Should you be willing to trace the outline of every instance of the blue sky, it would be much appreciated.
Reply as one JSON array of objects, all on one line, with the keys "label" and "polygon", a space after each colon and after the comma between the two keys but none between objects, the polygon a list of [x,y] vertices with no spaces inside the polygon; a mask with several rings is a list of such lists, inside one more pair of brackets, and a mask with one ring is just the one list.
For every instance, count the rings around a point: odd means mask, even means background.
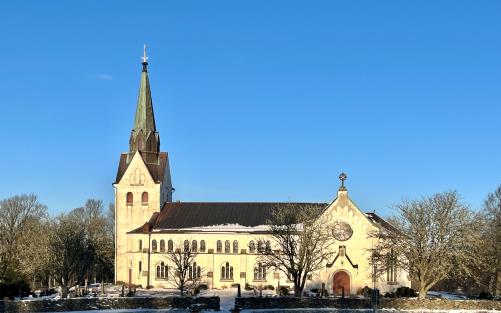
[{"label": "blue sky", "polygon": [[156,2],[98,1],[65,2],[51,1],[3,1],[0,5],[0,64],[2,79],[0,86],[0,129],[2,133],[0,199],[21,193],[36,193],[54,214],[77,207],[91,196],[111,203],[119,154],[127,149],[140,79],[142,44],[148,44],[153,101],[163,151],[169,151],[176,201],[331,201],[337,193],[339,172],[346,171],[349,194],[363,210],[389,215],[391,205],[401,200],[453,189],[461,193],[465,202],[477,210],[487,195],[501,183],[501,1],[454,1],[160,1]]}]

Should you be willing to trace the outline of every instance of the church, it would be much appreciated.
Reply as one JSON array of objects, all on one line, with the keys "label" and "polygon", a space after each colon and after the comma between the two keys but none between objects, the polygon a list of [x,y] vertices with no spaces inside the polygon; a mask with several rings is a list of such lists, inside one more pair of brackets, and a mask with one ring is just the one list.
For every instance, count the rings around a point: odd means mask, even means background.
[{"label": "church", "polygon": [[[268,234],[266,224],[273,208],[302,207],[317,207],[333,226],[333,236],[336,241],[334,258],[321,270],[310,275],[305,290],[319,288],[323,283],[330,295],[355,294],[365,286],[373,287],[372,269],[369,263],[368,251],[371,247],[371,241],[368,237],[368,232],[389,225],[374,213],[365,213],[352,201],[344,184],[347,175],[340,175],[341,184],[331,203],[301,203],[235,202],[191,202],[173,201],[173,189],[168,153],[160,151],[160,135],[156,128],[148,71],[146,51],[143,58],[139,92],[133,127],[130,135],[128,151],[120,155],[116,178],[113,184],[115,195],[115,282],[155,288],[176,288],[170,274],[166,254],[180,246],[188,247],[197,253],[190,276],[199,280],[210,289],[223,289],[235,284],[254,286],[294,286],[286,274],[272,269],[265,269],[258,261],[257,238]],[[375,284],[382,293],[392,291],[401,286],[411,286],[408,273],[398,268],[390,267],[386,275],[377,278]]]}]

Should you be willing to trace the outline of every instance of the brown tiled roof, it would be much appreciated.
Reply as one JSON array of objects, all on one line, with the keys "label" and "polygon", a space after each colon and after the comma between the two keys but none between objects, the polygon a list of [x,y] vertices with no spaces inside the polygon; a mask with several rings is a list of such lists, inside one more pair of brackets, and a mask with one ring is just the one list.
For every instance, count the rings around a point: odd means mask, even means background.
[{"label": "brown tiled roof", "polygon": [[[159,152],[158,155],[157,162],[151,163],[145,162],[150,174],[155,182],[162,182],[164,177],[164,173],[166,168],[168,156],[166,152]],[[119,165],[116,178],[115,183],[118,183],[124,174],[128,167],[130,163],[127,162],[128,153],[122,153],[120,157]],[[142,152],[139,152],[144,161],[145,157]]]},{"label": "brown tiled roof", "polygon": [[[319,210],[319,214],[327,207],[328,203],[283,203],[261,202],[167,202],[156,219],[153,229],[157,230],[168,229],[176,229],[231,224],[238,224],[242,226],[251,227],[261,225],[266,225],[274,209],[287,208],[293,208],[299,210],[304,208],[313,206]],[[131,232],[136,232],[138,229]]]}]

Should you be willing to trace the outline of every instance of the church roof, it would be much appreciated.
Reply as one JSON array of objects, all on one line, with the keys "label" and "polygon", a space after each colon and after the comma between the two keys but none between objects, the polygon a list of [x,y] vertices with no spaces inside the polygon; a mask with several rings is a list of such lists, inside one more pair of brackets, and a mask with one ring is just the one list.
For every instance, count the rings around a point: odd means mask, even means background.
[{"label": "church roof", "polygon": [[[244,227],[253,227],[265,225],[271,217],[273,209],[287,208],[291,208],[299,210],[312,206],[319,210],[319,215],[328,205],[328,203],[297,203],[257,202],[166,202],[155,221],[150,220],[148,223],[153,223],[152,231],[174,230],[205,227],[223,225],[238,225]],[[139,233],[143,232],[144,227],[142,226],[137,229],[130,232],[132,233]]]},{"label": "church roof", "polygon": [[[155,182],[163,182],[164,175],[167,164],[168,156],[166,152],[160,152],[157,154],[156,152],[155,154],[158,159],[158,161],[154,163],[145,162],[146,167],[147,167],[150,174]],[[129,165],[128,159],[129,153],[122,153],[120,158],[119,165],[116,178],[115,183],[119,183],[119,182],[123,176]],[[138,152],[145,161],[145,155],[148,152]]]}]

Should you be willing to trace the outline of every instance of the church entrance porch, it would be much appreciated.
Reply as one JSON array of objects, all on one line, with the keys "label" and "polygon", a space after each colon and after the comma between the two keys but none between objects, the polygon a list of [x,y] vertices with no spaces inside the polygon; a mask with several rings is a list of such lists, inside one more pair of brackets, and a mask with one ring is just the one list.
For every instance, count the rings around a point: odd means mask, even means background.
[{"label": "church entrance porch", "polygon": [[348,273],[344,271],[339,271],[334,274],[333,279],[333,295],[338,296],[343,296],[343,297],[350,294],[350,277]]}]

